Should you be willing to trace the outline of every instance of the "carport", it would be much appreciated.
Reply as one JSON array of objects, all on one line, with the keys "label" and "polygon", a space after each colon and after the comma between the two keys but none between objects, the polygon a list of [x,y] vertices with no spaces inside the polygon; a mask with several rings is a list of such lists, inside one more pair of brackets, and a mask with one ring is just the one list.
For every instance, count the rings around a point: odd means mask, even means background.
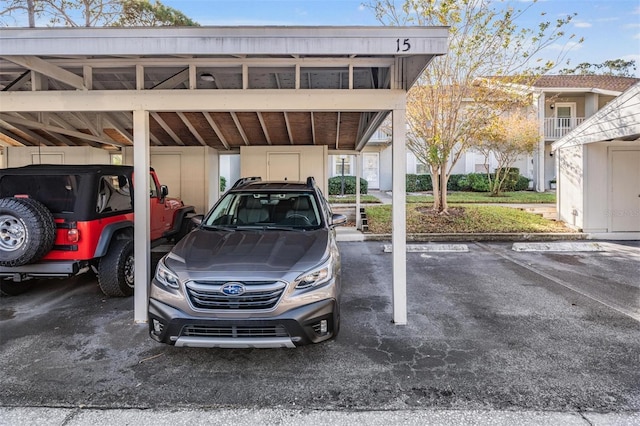
[{"label": "carport", "polygon": [[[217,153],[238,152],[243,147],[272,146],[284,153],[297,146],[324,146],[328,154],[358,154],[383,120],[391,113],[393,128],[393,322],[406,325],[405,128],[406,93],[434,56],[447,53],[448,29],[439,27],[202,27],[194,28],[96,28],[4,29],[0,45],[0,143],[4,146],[91,146],[114,150],[132,148],[135,171],[149,170],[151,147],[191,146],[209,148]],[[150,280],[149,203],[144,191],[135,192],[135,322],[146,322],[147,286]],[[149,187],[149,173],[137,172],[133,184],[139,188]]]}]

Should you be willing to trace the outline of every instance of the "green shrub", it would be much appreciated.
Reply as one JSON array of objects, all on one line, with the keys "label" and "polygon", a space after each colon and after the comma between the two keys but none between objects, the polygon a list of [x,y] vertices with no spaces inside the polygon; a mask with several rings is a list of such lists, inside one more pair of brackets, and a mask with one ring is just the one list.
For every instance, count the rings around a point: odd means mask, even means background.
[{"label": "green shrub", "polygon": [[219,189],[221,193],[225,191],[226,187],[226,179],[224,176],[220,176],[219,187],[221,189]]},{"label": "green shrub", "polygon": [[431,176],[428,174],[419,174],[421,175],[413,174],[406,174],[406,192],[419,192],[430,191],[433,189],[432,186]]},{"label": "green shrub", "polygon": [[489,182],[488,178],[486,174],[474,173],[470,173],[466,177],[470,190],[476,192],[488,192],[490,189]]},{"label": "green shrub", "polygon": [[447,185],[447,191],[466,191],[471,190],[467,180],[467,175],[459,174],[452,174],[449,178]]},{"label": "green shrub", "polygon": [[[342,176],[336,176],[328,179],[329,189],[329,195],[341,195],[341,188]],[[355,194],[356,190],[355,183],[356,181],[355,176],[344,176],[344,194]],[[360,194],[367,194],[368,190],[368,183],[366,179],[360,177]]]},{"label": "green shrub", "polygon": [[[489,192],[490,188],[488,178],[485,173],[473,173],[469,174],[452,174],[447,183],[447,191],[462,191]],[[406,174],[406,192],[420,192],[433,190],[432,180],[429,174],[420,175],[414,174]],[[529,179],[519,175],[519,168],[511,168],[509,173],[503,185],[502,191],[520,191],[529,189]],[[495,174],[492,174],[490,178],[495,179]]]},{"label": "green shrub", "polygon": [[519,176],[513,191],[522,191],[527,190],[529,189],[529,185],[530,179],[526,177],[523,176]]},{"label": "green shrub", "polygon": [[[514,191],[520,175],[519,172],[519,168],[509,168],[507,175],[502,185],[501,190],[504,191]],[[500,174],[502,178],[505,172],[507,172],[506,168],[500,168]],[[492,178],[493,180],[495,175],[493,175]]]}]

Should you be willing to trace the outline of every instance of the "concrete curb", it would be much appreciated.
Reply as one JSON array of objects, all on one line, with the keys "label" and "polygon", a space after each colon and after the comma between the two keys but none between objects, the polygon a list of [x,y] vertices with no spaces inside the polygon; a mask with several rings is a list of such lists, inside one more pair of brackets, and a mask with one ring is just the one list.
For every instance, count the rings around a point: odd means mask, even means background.
[{"label": "concrete curb", "polygon": [[[490,233],[430,233],[426,234],[407,234],[407,242],[455,242],[466,241],[525,242],[536,242],[578,240],[584,240],[588,238],[588,234],[582,233],[506,233],[502,234]],[[393,235],[389,234],[362,234],[362,241],[391,241]]]}]

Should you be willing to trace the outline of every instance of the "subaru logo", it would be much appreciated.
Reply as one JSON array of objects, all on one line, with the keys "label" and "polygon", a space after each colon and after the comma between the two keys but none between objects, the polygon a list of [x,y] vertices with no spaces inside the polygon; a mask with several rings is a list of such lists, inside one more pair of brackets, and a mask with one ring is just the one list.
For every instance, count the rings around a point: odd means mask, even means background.
[{"label": "subaru logo", "polygon": [[231,296],[239,296],[245,293],[245,287],[242,283],[236,282],[229,282],[224,284],[221,288],[221,292],[226,295]]}]

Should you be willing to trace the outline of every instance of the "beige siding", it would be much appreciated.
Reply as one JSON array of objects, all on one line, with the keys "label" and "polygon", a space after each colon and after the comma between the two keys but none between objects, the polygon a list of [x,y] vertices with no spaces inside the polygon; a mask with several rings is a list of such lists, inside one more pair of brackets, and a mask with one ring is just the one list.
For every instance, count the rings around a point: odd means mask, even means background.
[{"label": "beige siding", "polygon": [[110,164],[110,154],[107,150],[91,147],[57,147],[5,147],[5,151],[3,163],[3,167],[19,167],[32,164]]},{"label": "beige siding", "polygon": [[278,176],[278,171],[269,171],[269,157],[274,155],[283,154],[299,154],[299,172],[300,180],[304,181],[309,176],[313,176],[326,197],[328,193],[327,172],[327,146],[244,146],[240,148],[241,177],[258,176],[266,180],[271,175]]},{"label": "beige siding", "polygon": [[[219,168],[217,151],[208,147],[150,147],[150,163],[157,173],[161,183],[168,185],[170,196],[182,199],[185,204],[193,205],[198,213],[206,213],[219,197],[219,189],[218,178]],[[123,164],[133,165],[133,148],[126,148],[123,152]]]}]

